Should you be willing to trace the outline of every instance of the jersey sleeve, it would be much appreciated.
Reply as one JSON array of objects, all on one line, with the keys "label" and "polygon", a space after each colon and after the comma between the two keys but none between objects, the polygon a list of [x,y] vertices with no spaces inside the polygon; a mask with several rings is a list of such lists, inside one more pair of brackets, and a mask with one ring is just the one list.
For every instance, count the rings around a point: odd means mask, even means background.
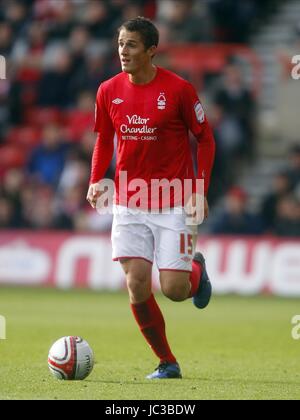
[{"label": "jersey sleeve", "polygon": [[97,93],[95,115],[95,124],[94,131],[98,133],[92,159],[90,184],[96,183],[103,179],[112,159],[114,150],[114,137],[115,131],[105,103],[104,97],[103,86],[101,85]]},{"label": "jersey sleeve", "polygon": [[92,157],[90,184],[98,183],[102,180],[105,174],[108,169],[110,164],[113,157],[114,149],[114,145],[113,140],[107,139],[98,134]]},{"label": "jersey sleeve", "polygon": [[209,187],[212,169],[213,167],[215,155],[215,142],[212,130],[210,126],[199,98],[195,89],[191,84],[187,82],[181,95],[181,101],[180,106],[183,119],[187,127],[193,134],[198,142],[197,155],[198,171],[197,178],[204,180],[204,189],[205,195],[207,195]]},{"label": "jersey sleeve", "polygon": [[109,114],[107,108],[106,102],[104,96],[104,91],[103,84],[101,84],[98,90],[96,99],[95,112],[95,122],[94,131],[99,133],[103,136],[108,137],[108,136],[113,138],[115,130]]},{"label": "jersey sleeve", "polygon": [[207,121],[203,108],[196,91],[194,87],[190,83],[186,82],[181,92],[180,101],[180,107],[182,116],[185,123],[189,129],[194,135],[197,139],[199,137]]}]

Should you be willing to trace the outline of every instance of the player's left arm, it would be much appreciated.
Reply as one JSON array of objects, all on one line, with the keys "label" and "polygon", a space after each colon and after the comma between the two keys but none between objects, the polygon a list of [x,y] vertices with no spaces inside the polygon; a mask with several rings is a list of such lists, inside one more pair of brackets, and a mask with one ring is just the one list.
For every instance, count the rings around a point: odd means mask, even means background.
[{"label": "player's left arm", "polygon": [[215,157],[215,142],[212,130],[206,116],[199,98],[195,89],[191,84],[187,82],[181,96],[181,110],[183,118],[188,128],[194,135],[198,143],[197,152],[197,160],[198,166],[197,179],[203,179],[204,183],[204,190],[205,200],[204,204],[205,208],[205,217],[207,217],[209,209],[207,199],[213,165]]}]

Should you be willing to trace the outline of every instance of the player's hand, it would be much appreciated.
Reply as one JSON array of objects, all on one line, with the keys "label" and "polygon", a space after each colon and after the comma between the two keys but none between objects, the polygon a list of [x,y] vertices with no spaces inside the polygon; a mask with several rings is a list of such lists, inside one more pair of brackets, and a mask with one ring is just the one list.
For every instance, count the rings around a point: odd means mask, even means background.
[{"label": "player's hand", "polygon": [[198,197],[198,204],[197,201],[197,193],[193,193],[192,196],[192,204],[194,211],[194,212],[192,215],[192,216],[197,218],[197,220],[200,216],[201,220],[204,218],[204,220],[208,218],[209,214],[209,207],[207,197]]},{"label": "player's hand", "polygon": [[100,197],[101,196],[100,185],[99,183],[93,183],[95,184],[91,184],[88,191],[86,199],[90,204],[93,207],[91,208],[96,208],[97,202],[97,201]]},{"label": "player's hand", "polygon": [[209,215],[209,206],[208,201],[206,197],[204,197],[204,218],[207,219]]},{"label": "player's hand", "polygon": [[198,225],[202,223],[207,217],[208,219],[209,211],[209,207],[208,202],[206,197],[201,196],[197,193],[193,193],[186,207],[186,212],[189,218],[189,224],[194,225]]}]

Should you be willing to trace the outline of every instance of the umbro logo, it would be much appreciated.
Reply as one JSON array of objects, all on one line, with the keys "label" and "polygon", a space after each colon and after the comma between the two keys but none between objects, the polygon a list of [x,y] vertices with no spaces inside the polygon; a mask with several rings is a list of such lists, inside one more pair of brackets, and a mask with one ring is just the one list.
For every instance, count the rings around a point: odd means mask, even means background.
[{"label": "umbro logo", "polygon": [[117,98],[113,100],[112,103],[119,105],[120,104],[124,102],[125,101],[119,98]]},{"label": "umbro logo", "polygon": [[181,260],[187,263],[189,263],[191,260],[191,258],[186,256],[184,257],[182,257]]}]

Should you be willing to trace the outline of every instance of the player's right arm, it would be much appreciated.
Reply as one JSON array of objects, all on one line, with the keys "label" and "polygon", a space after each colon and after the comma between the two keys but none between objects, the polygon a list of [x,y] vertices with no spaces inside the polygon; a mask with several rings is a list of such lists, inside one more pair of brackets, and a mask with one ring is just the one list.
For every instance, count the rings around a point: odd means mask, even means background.
[{"label": "player's right arm", "polygon": [[115,130],[106,106],[103,89],[103,85],[101,84],[97,94],[95,116],[95,126],[94,131],[98,133],[92,158],[91,173],[89,189],[87,195],[87,199],[93,208],[95,208],[97,201],[101,194],[100,189],[100,183],[110,165],[114,151],[114,144],[113,142]]}]

